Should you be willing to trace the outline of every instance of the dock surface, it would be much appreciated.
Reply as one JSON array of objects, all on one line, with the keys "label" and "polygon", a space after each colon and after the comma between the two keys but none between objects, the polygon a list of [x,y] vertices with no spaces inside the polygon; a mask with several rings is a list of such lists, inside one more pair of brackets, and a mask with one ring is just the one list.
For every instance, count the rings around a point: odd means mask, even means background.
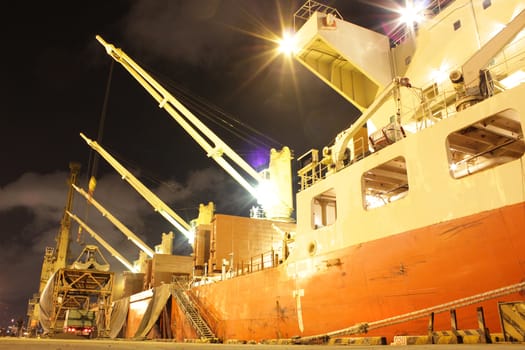
[{"label": "dock surface", "polygon": [[235,350],[246,349],[269,350],[298,350],[306,348],[313,350],[321,349],[326,350],[332,349],[365,350],[395,349],[404,350],[408,349],[417,350],[477,350],[481,349],[492,350],[512,350],[525,349],[525,344],[508,344],[504,343],[492,344],[473,344],[421,345],[399,346],[380,345],[374,346],[365,346],[353,345],[349,346],[339,345],[277,345],[255,344],[217,344],[195,343],[179,343],[175,342],[147,340],[143,341],[115,340],[110,340],[64,339],[45,339],[23,338],[4,337],[0,339],[0,350],[69,350],[93,350],[100,349],[123,350],[149,349],[166,350],[195,350],[199,349],[220,350]]}]

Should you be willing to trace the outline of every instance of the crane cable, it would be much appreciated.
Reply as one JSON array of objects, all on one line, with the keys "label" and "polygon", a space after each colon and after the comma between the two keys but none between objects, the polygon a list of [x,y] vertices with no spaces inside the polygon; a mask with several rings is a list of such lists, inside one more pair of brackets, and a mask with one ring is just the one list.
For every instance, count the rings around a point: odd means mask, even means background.
[{"label": "crane cable", "polygon": [[[114,65],[115,60],[111,60],[107,83],[105,93],[99,124],[97,139],[97,143],[101,143],[103,135],[109,97],[110,92],[113,73]],[[91,198],[95,190],[96,186],[96,179],[98,168],[99,154],[91,150],[90,164],[93,158],[93,162],[90,166],[91,170],[88,185],[88,194]],[[77,242],[83,246],[84,243],[82,236],[82,226],[79,225],[78,229],[77,238]],[[87,222],[88,217],[89,213],[89,209],[90,205],[89,200],[86,201],[87,204],[85,210],[84,221]]]},{"label": "crane cable", "polygon": [[193,111],[197,113],[200,117],[205,118],[216,125],[224,129],[245,142],[256,147],[263,147],[267,148],[278,147],[282,147],[285,145],[278,141],[240,120],[229,114],[203,97],[199,96],[171,80],[163,75],[159,79],[159,74],[153,71],[149,72],[159,81],[164,81],[172,93],[186,105],[191,106]]}]

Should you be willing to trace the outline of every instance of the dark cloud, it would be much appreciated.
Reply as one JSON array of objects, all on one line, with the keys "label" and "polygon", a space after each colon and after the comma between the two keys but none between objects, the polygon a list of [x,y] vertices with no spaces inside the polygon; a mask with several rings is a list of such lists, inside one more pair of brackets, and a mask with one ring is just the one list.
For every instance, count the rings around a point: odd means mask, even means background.
[{"label": "dark cloud", "polygon": [[166,0],[153,2],[145,0],[134,2],[124,22],[125,28],[124,40],[134,44],[136,48],[156,58],[164,58],[173,63],[181,62],[212,69],[238,59],[240,55],[245,54],[254,44],[253,35],[269,35],[268,28],[276,28],[275,34],[280,35],[278,10],[281,6],[282,1],[265,1],[247,0],[243,1],[229,0],[175,1]]}]

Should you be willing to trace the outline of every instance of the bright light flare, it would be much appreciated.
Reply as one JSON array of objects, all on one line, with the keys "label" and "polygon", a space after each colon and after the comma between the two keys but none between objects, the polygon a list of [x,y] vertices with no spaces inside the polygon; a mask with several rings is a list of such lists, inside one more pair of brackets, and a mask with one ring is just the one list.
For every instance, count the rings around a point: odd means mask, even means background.
[{"label": "bright light flare", "polygon": [[402,8],[397,11],[400,15],[399,21],[406,24],[410,26],[416,23],[420,23],[423,19],[423,13],[424,7],[422,3],[415,3],[411,0],[407,0],[405,8]]},{"label": "bright light flare", "polygon": [[[231,27],[230,29],[244,34],[253,38],[260,39],[263,43],[263,48],[257,55],[248,57],[245,59],[250,62],[255,62],[256,68],[250,76],[246,76],[242,83],[235,90],[231,92],[231,95],[236,95],[253,83],[254,79],[267,69],[273,65],[275,66],[275,62],[280,62],[282,66],[281,69],[282,74],[279,75],[281,79],[280,84],[286,87],[287,92],[292,84],[299,106],[302,104],[300,100],[301,98],[298,87],[297,76],[294,66],[294,61],[282,53],[279,48],[281,42],[289,40],[282,40],[286,37],[292,39],[294,35],[283,35],[287,32],[293,33],[293,31],[285,29],[292,27],[284,19],[281,7],[281,2],[276,2],[277,6],[279,26],[282,35],[280,35],[263,22],[261,18],[248,14],[247,22],[251,23],[250,28],[256,28],[249,30],[237,27]],[[286,18],[288,18],[288,12],[286,12]],[[288,45],[282,45],[287,47],[291,47]],[[293,38],[292,42],[296,41]]]},{"label": "bright light flare", "polygon": [[279,52],[284,54],[288,56],[290,56],[297,51],[297,42],[295,37],[292,33],[288,32],[284,32],[282,37],[279,41]]},{"label": "bright light flare", "polygon": [[437,69],[435,69],[430,72],[430,79],[438,84],[440,84],[449,79],[449,75],[450,67],[448,64],[444,63]]},{"label": "bright light flare", "polygon": [[[249,30],[237,27],[231,27],[232,30],[239,32],[254,38],[260,39],[266,48],[258,51],[259,52],[256,56],[247,57],[248,62],[249,61],[257,62],[258,68],[253,72],[251,76],[247,76],[243,83],[231,94],[236,94],[251,84],[256,77],[270,66],[278,59],[285,56],[280,52],[279,47],[282,37],[275,32],[258,17],[249,14],[247,20],[251,24],[249,28],[255,28],[255,30],[251,29]],[[283,18],[283,12],[280,6],[280,2],[277,2],[278,19],[280,24],[280,29],[284,32],[288,25]],[[293,60],[282,59],[283,64],[290,64]],[[288,14],[286,16],[288,19]]]},{"label": "bright light flare", "polygon": [[278,192],[273,182],[269,180],[261,180],[256,190],[257,192],[257,202],[265,208],[270,208],[278,203],[279,203],[279,199]]},{"label": "bright light flare", "polygon": [[367,210],[377,208],[385,205],[386,203],[384,199],[380,197],[381,196],[367,194],[366,196],[365,194],[366,208]]}]

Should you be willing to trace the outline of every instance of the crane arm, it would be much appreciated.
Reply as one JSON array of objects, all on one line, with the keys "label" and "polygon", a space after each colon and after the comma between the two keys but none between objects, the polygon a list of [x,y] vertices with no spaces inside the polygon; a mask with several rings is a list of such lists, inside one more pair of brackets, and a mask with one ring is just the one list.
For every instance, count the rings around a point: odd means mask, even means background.
[{"label": "crane arm", "polygon": [[191,244],[193,244],[193,237],[190,225],[178,215],[158,197],[145,186],[123,166],[97,142],[87,138],[84,134],[80,133],[80,135],[90,147],[99,153],[122,177],[126,181],[145,199],[149,204],[167,220],[177,228],[180,232],[186,236]]},{"label": "crane arm", "polygon": [[129,270],[133,272],[136,272],[132,264],[126,259],[107,242],[99,235],[94,231],[84,222],[74,214],[66,210],[67,215],[73,219],[84,229],[95,239],[107,250]]},{"label": "crane arm", "polygon": [[525,10],[523,10],[518,14],[500,31],[486,43],[471,57],[463,64],[462,69],[464,81],[468,85],[478,81],[479,77],[479,70],[486,66],[504,47],[514,39],[525,26]]},{"label": "crane arm", "polygon": [[155,251],[152,249],[143,241],[135,234],[130,230],[108,211],[97,201],[91,196],[87,193],[81,188],[73,184],[73,188],[80,194],[92,205],[105,217],[112,223],[130,240],[150,257],[153,257]]},{"label": "crane arm", "polygon": [[[144,88],[159,104],[159,107],[165,109],[175,120],[204,150],[208,156],[212,158],[226,171],[249,192],[255,197],[257,197],[257,190],[249,183],[222,157],[224,153],[236,164],[254,179],[258,184],[263,180],[260,174],[254,169],[235,152],[172,95],[122,50],[107,42],[97,34],[96,38],[104,47],[109,55],[126,69]],[[199,131],[207,137],[214,145],[210,144],[199,132]]]},{"label": "crane arm", "polygon": [[[59,232],[57,236],[57,243],[56,247],[55,252],[56,259],[54,265],[54,271],[66,267],[69,252],[70,232],[70,224],[69,215],[68,217],[65,212],[62,218]],[[69,184],[75,184],[81,167],[79,163],[72,162],[69,164],[70,170]],[[74,193],[71,187],[69,187],[68,191],[66,204],[65,211],[72,210],[73,204],[73,197]]]}]

